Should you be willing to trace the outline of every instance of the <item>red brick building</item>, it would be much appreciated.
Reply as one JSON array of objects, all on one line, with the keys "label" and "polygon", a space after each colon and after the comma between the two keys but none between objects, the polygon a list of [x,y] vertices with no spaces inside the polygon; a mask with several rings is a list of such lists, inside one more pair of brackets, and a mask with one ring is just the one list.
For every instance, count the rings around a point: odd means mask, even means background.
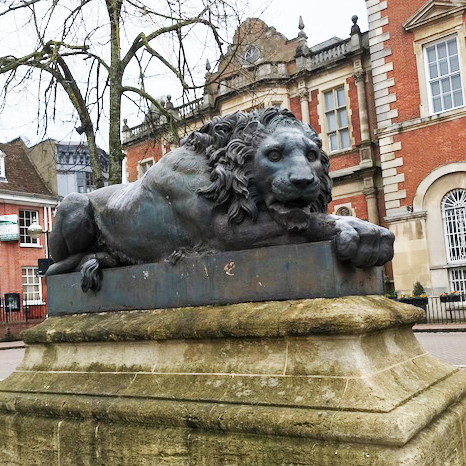
[{"label": "red brick building", "polygon": [[[14,322],[44,318],[46,310],[46,291],[45,280],[37,275],[38,259],[47,257],[45,236],[36,240],[27,235],[27,228],[32,223],[39,223],[44,230],[51,230],[53,209],[58,205],[58,197],[52,195],[35,170],[26,153],[26,148],[21,140],[17,139],[7,144],[0,144],[0,297],[1,301],[0,326],[0,339],[4,336],[8,328],[14,333]],[[20,309],[5,309],[5,294],[18,293],[20,297]]]},{"label": "red brick building", "polygon": [[374,102],[377,118],[376,138],[379,142],[384,193],[384,207],[389,228],[396,234],[395,253],[393,264],[395,289],[409,292],[416,281],[420,281],[432,294],[450,291],[466,291],[466,108],[465,104],[466,70],[466,1],[410,0],[366,0],[368,15]]}]

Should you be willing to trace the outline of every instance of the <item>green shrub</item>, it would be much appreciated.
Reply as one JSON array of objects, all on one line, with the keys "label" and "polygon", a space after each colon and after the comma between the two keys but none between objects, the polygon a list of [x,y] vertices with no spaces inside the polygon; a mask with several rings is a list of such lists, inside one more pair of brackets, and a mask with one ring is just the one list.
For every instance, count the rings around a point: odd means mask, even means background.
[{"label": "green shrub", "polygon": [[416,297],[425,296],[426,294],[425,290],[422,284],[418,281],[414,284],[413,291],[413,296]]}]

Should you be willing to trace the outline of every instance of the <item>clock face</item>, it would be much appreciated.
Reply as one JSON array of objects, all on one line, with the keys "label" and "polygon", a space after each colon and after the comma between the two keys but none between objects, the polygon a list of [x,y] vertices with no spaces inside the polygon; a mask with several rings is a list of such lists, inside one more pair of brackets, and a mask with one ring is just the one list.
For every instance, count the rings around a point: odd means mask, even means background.
[{"label": "clock face", "polygon": [[241,58],[245,63],[246,64],[251,64],[256,62],[260,57],[260,52],[258,48],[253,46],[251,46],[246,49]]}]

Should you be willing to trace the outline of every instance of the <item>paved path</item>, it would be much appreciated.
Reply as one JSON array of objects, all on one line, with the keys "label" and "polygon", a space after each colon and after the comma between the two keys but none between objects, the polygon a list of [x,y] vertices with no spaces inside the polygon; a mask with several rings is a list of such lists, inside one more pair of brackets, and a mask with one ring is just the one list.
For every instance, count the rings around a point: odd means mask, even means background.
[{"label": "paved path", "polygon": [[466,368],[466,332],[437,333],[426,333],[414,333],[426,351],[451,364]]},{"label": "paved path", "polygon": [[[449,363],[466,369],[466,332],[451,332],[447,333],[437,332],[415,332],[416,336],[426,351]],[[7,343],[0,343],[0,380],[2,380],[15,370],[22,360],[25,351],[23,342],[11,342]]]},{"label": "paved path", "polygon": [[15,370],[15,369],[21,362],[23,358],[25,350],[24,348],[15,348],[13,349],[7,349],[0,351],[0,380],[2,380]]}]

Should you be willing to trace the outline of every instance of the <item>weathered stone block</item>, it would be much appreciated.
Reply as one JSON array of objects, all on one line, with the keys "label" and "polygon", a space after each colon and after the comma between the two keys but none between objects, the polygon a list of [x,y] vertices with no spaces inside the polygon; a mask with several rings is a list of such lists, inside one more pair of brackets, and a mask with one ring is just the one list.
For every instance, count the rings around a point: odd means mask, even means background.
[{"label": "weathered stone block", "polygon": [[421,348],[410,328],[423,314],[417,308],[374,296],[234,304],[218,306],[81,314],[53,317],[24,335],[28,346],[23,364],[0,385],[0,464],[7,466],[72,466],[227,465],[348,466],[413,466],[466,465],[464,449],[466,374],[432,357]]}]

